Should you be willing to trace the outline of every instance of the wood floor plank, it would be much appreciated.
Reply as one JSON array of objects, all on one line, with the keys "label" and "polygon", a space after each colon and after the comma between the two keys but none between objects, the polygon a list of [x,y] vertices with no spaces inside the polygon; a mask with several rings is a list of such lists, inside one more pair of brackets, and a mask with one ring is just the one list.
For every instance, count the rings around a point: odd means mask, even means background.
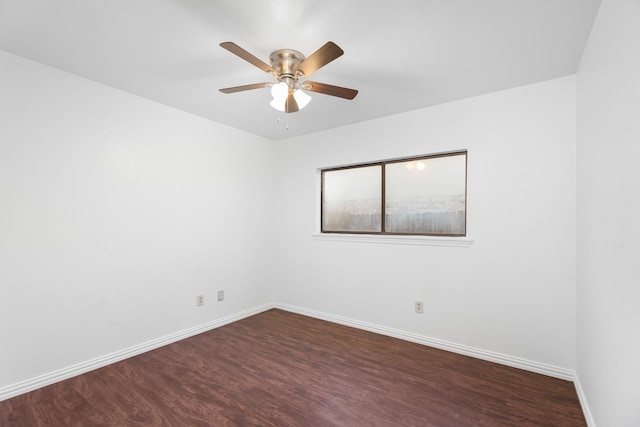
[{"label": "wood floor plank", "polygon": [[275,426],[435,426],[439,427],[492,426],[586,426],[573,383],[279,310],[271,310],[260,314],[14,398],[0,402],[0,426]]}]

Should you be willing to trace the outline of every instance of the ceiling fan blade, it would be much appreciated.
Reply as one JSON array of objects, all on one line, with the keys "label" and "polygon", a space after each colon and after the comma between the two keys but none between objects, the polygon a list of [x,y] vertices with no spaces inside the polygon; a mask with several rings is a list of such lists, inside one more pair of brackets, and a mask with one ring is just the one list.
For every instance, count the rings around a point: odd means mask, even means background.
[{"label": "ceiling fan blade", "polygon": [[301,73],[306,76],[308,76],[322,67],[344,54],[343,50],[333,42],[329,41],[308,57],[298,66],[296,71]]},{"label": "ceiling fan blade", "polygon": [[285,109],[286,113],[293,113],[299,111],[299,108],[297,102],[294,97],[292,93],[289,93],[289,94],[285,102]]},{"label": "ceiling fan blade", "polygon": [[249,90],[257,89],[267,87],[267,86],[272,84],[273,83],[268,83],[264,82],[266,83],[258,83],[227,88],[219,89],[220,92],[227,93],[227,94],[232,93]]},{"label": "ceiling fan blade", "polygon": [[264,71],[268,73],[276,74],[276,71],[272,67],[261,60],[247,51],[232,42],[221,42],[220,46],[234,54],[250,63]]},{"label": "ceiling fan blade", "polygon": [[302,89],[333,96],[339,97],[350,100],[354,99],[358,92],[357,90],[316,82],[309,81],[305,81],[302,85]]}]

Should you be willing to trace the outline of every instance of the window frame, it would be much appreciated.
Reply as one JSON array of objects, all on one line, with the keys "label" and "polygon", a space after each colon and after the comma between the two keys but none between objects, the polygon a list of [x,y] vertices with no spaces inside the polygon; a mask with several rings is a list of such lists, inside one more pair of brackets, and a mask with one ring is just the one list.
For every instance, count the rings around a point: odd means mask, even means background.
[{"label": "window frame", "polygon": [[[462,149],[453,151],[398,158],[354,164],[344,166],[321,168],[319,170],[320,189],[319,210],[319,237],[326,236],[350,236],[363,237],[370,236],[374,238],[387,236],[400,238],[417,239],[427,238],[430,239],[461,239],[468,240],[468,227],[467,223],[468,211],[468,150]],[[428,233],[394,232],[386,231],[385,227],[386,223],[386,165],[405,162],[435,159],[445,157],[459,156],[464,155],[465,164],[464,169],[464,231],[462,234],[450,233]],[[325,173],[335,171],[353,169],[372,166],[380,166],[381,170],[381,182],[380,231],[337,231],[324,229],[324,219]]]}]

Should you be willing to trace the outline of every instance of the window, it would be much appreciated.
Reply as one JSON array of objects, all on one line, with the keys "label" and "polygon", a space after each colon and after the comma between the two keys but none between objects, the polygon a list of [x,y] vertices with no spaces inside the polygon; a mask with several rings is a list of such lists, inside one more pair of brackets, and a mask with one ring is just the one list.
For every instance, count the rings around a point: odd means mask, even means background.
[{"label": "window", "polygon": [[445,236],[466,236],[466,185],[467,151],[457,152],[394,160],[321,170],[321,233],[381,234]]}]

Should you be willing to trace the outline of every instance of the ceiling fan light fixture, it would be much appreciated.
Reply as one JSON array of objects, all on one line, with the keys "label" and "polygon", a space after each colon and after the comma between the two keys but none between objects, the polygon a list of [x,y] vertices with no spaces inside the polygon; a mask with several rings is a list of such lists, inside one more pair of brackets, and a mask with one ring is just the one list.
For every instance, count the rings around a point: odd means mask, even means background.
[{"label": "ceiling fan light fixture", "polygon": [[288,95],[288,85],[284,82],[278,82],[280,83],[274,84],[271,88],[271,95],[273,96],[274,100],[280,100],[285,101]]},{"label": "ceiling fan light fixture", "polygon": [[288,94],[288,85],[284,82],[280,82],[273,85],[271,89],[271,95],[273,96],[273,100],[269,103],[272,107],[280,111],[285,111],[285,105]]},{"label": "ceiling fan light fixture", "polygon": [[271,106],[275,109],[279,111],[284,112],[285,110],[285,101],[281,101],[276,99],[273,99],[270,103]]},{"label": "ceiling fan light fixture", "polygon": [[[271,106],[279,111],[285,112],[286,108],[286,103],[289,93],[289,85],[284,82],[280,82],[273,85],[271,89],[271,94],[274,98],[270,103]],[[311,96],[310,96],[299,89],[294,89],[293,96],[298,106],[298,110],[303,108],[311,101]]]},{"label": "ceiling fan light fixture", "polygon": [[307,94],[300,89],[296,89],[293,94],[295,100],[296,100],[299,109],[302,109],[311,101],[312,97]]}]

